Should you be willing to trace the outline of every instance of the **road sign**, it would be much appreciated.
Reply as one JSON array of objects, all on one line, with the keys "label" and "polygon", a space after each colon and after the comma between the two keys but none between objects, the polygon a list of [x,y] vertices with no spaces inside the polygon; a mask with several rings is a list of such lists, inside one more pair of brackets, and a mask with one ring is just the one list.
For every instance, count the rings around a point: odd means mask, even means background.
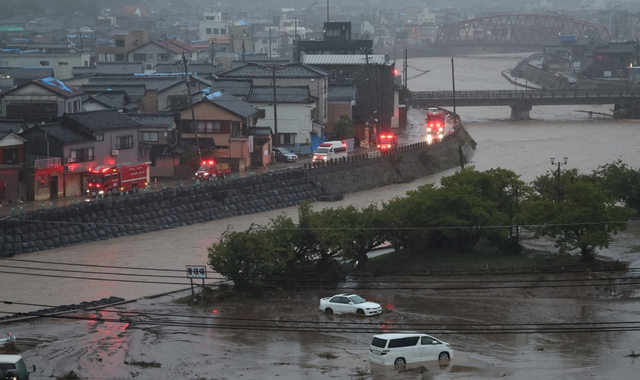
[{"label": "road sign", "polygon": [[187,278],[199,278],[203,279],[207,278],[206,267],[207,266],[196,266],[188,265],[186,266],[187,274]]}]

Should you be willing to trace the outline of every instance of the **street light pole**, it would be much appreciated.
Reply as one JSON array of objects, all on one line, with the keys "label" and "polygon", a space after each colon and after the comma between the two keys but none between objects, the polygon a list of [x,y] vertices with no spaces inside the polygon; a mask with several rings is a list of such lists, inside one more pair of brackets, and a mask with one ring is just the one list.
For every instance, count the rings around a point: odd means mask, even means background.
[{"label": "street light pole", "polygon": [[554,157],[551,157],[550,160],[552,165],[557,165],[557,202],[560,202],[560,167],[563,165],[567,165],[568,160],[568,156],[564,156],[562,161],[560,161],[560,160],[556,162]]},{"label": "street light pole", "polygon": [[199,138],[198,127],[195,116],[192,100],[189,77],[188,72],[189,60],[187,60],[185,55],[183,51],[182,58],[175,63],[180,67],[184,67],[185,71],[185,76],[187,88],[188,98],[188,102],[189,102],[194,129],[196,142],[196,146],[199,160],[198,163],[200,165],[202,161],[201,148],[200,149]]}]

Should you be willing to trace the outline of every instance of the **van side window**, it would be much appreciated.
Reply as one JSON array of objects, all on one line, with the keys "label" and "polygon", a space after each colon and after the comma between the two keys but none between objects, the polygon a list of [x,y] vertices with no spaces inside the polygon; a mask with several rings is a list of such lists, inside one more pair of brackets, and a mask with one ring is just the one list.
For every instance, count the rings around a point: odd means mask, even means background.
[{"label": "van side window", "polygon": [[389,348],[393,348],[406,347],[415,346],[418,342],[420,338],[419,336],[414,336],[416,337],[410,337],[395,339],[390,340],[389,343]]},{"label": "van side window", "polygon": [[422,337],[421,340],[421,344],[423,345],[427,345],[440,344],[440,342],[430,337]]}]

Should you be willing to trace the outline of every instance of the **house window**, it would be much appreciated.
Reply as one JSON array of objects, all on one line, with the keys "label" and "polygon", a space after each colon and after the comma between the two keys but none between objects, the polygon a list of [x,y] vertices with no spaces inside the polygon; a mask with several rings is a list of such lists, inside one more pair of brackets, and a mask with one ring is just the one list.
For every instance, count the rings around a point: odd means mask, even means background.
[{"label": "house window", "polygon": [[149,142],[158,142],[159,140],[159,133],[157,132],[142,132],[142,141]]},{"label": "house window", "polygon": [[72,162],[84,162],[91,161],[95,160],[94,148],[92,147],[90,148],[81,149],[75,150],[71,150],[70,153],[70,157],[72,160]]},{"label": "house window", "polygon": [[[121,61],[119,62],[125,61],[125,54],[116,54],[115,57],[115,61]],[[112,56],[114,55],[110,54],[108,55]]]},{"label": "house window", "polygon": [[98,61],[101,62],[110,62],[114,61],[114,56],[115,55],[111,54],[100,53],[98,56]]},{"label": "house window", "polygon": [[133,148],[133,135],[128,135],[130,136],[125,136],[117,137],[116,140],[116,149],[120,150],[123,149],[128,149]]},{"label": "house window", "polygon": [[49,66],[49,61],[40,61],[39,64],[40,62],[40,66]]},{"label": "house window", "polygon": [[3,151],[3,163],[9,165],[15,165],[19,163],[18,158],[18,148],[4,148]]},{"label": "house window", "polygon": [[96,141],[104,141],[104,134],[95,134]]},{"label": "house window", "polygon": [[73,104],[73,112],[76,112],[80,111],[80,101],[74,101]]},{"label": "house window", "polygon": [[115,46],[118,47],[124,47],[125,45],[125,41],[123,40],[116,40],[115,42]]},{"label": "house window", "polygon": [[335,70],[331,70],[331,80],[334,81],[336,80],[336,72]]},{"label": "house window", "polygon": [[167,54],[159,53],[157,55],[157,60],[160,61],[168,61],[168,56]]},{"label": "house window", "polygon": [[295,145],[295,138],[296,134],[278,134],[278,137],[279,145],[284,146],[291,146]]},{"label": "house window", "polygon": [[146,59],[147,55],[143,53],[134,53],[133,56],[133,61],[141,62],[142,61],[146,61]]},{"label": "house window", "polygon": [[240,122],[234,121],[232,121],[231,126],[230,137],[239,137],[240,135]]},{"label": "house window", "polygon": [[221,28],[220,30],[220,34],[222,35],[226,35],[226,30],[225,28]]},{"label": "house window", "polygon": [[72,113],[72,103],[70,102],[68,103],[67,104],[67,113]]},{"label": "house window", "polygon": [[68,62],[59,62],[59,65],[68,65]]},{"label": "house window", "polygon": [[353,75],[352,72],[348,71],[346,71],[345,74],[346,79],[353,79]]},{"label": "house window", "polygon": [[211,35],[212,33],[212,29],[210,28],[206,28],[206,34]]}]

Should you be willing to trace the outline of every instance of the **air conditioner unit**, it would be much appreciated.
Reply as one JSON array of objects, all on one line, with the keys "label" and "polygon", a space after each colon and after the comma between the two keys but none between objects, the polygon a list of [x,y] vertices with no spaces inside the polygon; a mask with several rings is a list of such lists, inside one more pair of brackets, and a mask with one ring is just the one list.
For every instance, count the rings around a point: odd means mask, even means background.
[{"label": "air conditioner unit", "polygon": [[119,154],[119,150],[112,150],[111,155],[113,156],[117,156]]},{"label": "air conditioner unit", "polygon": [[67,158],[67,163],[72,163],[76,162],[76,158],[72,157],[68,157],[70,158]]}]

